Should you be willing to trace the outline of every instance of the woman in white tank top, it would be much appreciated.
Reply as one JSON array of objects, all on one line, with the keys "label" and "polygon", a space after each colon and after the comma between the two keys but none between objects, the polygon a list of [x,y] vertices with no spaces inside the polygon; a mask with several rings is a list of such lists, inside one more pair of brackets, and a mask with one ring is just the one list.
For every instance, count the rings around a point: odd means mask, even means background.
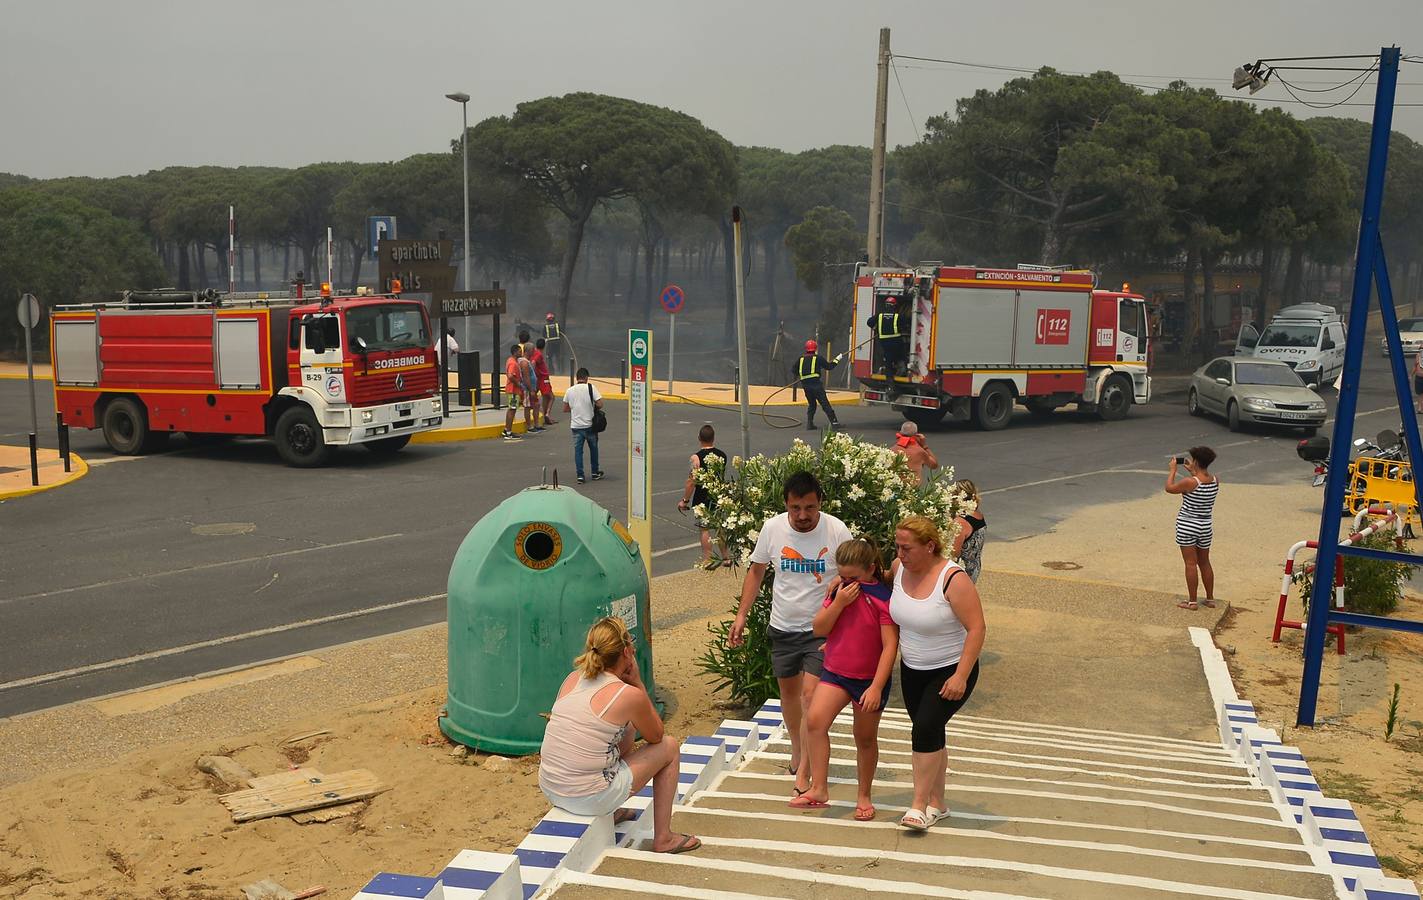
[{"label": "woman in white tank top", "polygon": [[[576,815],[599,816],[616,813],[615,822],[635,818],[636,811],[620,809],[629,797],[653,782],[653,851],[679,853],[699,848],[697,837],[671,832],[670,819],[680,771],[679,741],[664,731],[662,721],[641,679],[632,638],[621,618],[609,617],[597,621],[589,631],[584,652],[574,662],[578,668],[565,679],[551,710],[541,750],[539,785],[552,804]],[[640,732],[647,744],[633,751],[634,734]]]},{"label": "woman in white tank top", "polygon": [[937,526],[927,518],[913,516],[899,523],[895,536],[897,557],[892,567],[894,583],[889,612],[900,629],[901,687],[912,724],[913,801],[899,823],[904,827],[924,831],[949,813],[944,795],[947,765],[946,724],[971,696],[979,674],[978,660],[987,634],[980,599],[973,582],[959,565],[943,558],[946,544]]}]

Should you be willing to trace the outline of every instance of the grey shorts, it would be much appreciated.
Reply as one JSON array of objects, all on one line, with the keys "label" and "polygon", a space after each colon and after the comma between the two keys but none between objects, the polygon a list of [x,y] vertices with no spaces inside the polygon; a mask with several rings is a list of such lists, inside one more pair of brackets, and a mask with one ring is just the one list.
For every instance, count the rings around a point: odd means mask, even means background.
[{"label": "grey shorts", "polygon": [[790,678],[804,673],[819,678],[823,669],[825,637],[816,637],[812,631],[788,632],[768,627],[767,632],[771,642],[771,657],[774,676],[778,678]]}]

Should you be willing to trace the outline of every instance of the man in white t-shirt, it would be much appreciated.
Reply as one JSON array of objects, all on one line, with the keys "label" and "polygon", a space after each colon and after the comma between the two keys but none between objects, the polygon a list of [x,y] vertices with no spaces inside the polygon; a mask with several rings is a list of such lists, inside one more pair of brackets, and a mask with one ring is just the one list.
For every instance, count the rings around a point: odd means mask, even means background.
[{"label": "man in white t-shirt", "polygon": [[576,372],[576,383],[567,389],[563,398],[563,411],[569,414],[569,427],[574,439],[574,460],[578,485],[585,483],[584,452],[585,443],[589,448],[593,480],[601,480],[605,475],[599,464],[598,433],[592,430],[594,410],[603,408],[603,400],[597,388],[589,383],[589,371],[581,367]]},{"label": "man in white t-shirt", "polygon": [[769,634],[772,650],[772,666],[780,691],[782,713],[791,744],[790,772],[796,776],[797,795],[809,788],[809,768],[801,765],[805,737],[803,712],[821,678],[824,638],[814,636],[812,620],[821,607],[828,585],[838,575],[835,557],[839,545],[853,537],[840,519],[820,511],[824,493],[813,473],[797,471],[784,482],[783,497],[787,511],[768,520],[761,529],[743,585],[738,612],[729,636],[732,647],[742,643],[748,613],[770,566],[774,573]]},{"label": "man in white t-shirt", "polygon": [[454,329],[447,329],[444,341],[444,360],[446,369],[452,372],[457,371],[457,358],[460,351],[460,347],[455,337]]}]

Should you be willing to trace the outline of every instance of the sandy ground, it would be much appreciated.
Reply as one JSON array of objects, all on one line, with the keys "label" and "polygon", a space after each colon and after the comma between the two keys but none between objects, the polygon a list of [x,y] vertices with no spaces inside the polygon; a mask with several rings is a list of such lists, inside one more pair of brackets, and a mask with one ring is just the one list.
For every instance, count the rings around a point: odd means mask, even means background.
[{"label": "sandy ground", "polygon": [[[278,665],[0,721],[0,898],[231,898],[241,884],[269,877],[294,890],[325,883],[331,896],[349,896],[381,868],[431,875],[461,848],[508,851],[547,808],[537,789],[534,762],[453,756],[434,722],[443,701],[445,631],[434,627],[310,654]],[[1176,504],[1164,497],[1085,510],[1044,536],[987,546],[983,587],[990,626],[989,667],[974,701],[979,715],[1049,721],[1089,715],[1095,726],[1208,738],[1211,718],[1199,664],[1184,637],[1185,625],[1214,626],[1220,614],[1177,610],[1181,568],[1169,527]],[[1284,550],[1313,529],[1319,494],[1305,487],[1230,487],[1220,495],[1216,556],[1220,594],[1233,605],[1220,630],[1242,694],[1255,702],[1264,722],[1304,749],[1329,793],[1355,801],[1389,870],[1417,879],[1423,838],[1423,640],[1380,633],[1350,635],[1348,657],[1327,656],[1320,708],[1329,724],[1309,731],[1292,724],[1299,674],[1298,632],[1276,647],[1268,639]],[[727,715],[695,667],[709,623],[729,609],[739,580],[734,573],[689,572],[657,579],[653,591],[657,679],[671,699],[671,729],[678,734],[706,733]],[[193,766],[199,755],[228,753],[260,775],[301,763],[328,772],[369,767],[391,787],[355,815],[309,826],[281,817],[235,826],[216,796],[226,789]],[[1391,742],[1381,734],[1392,683],[1401,684],[1400,725]],[[1423,604],[1413,601],[1407,614],[1423,619]]]},{"label": "sandy ground", "polygon": [[[1307,485],[1261,486],[1223,484],[1217,507],[1215,540],[1211,555],[1217,573],[1217,596],[1229,601],[1231,609],[1216,632],[1242,696],[1254,702],[1262,724],[1281,732],[1286,742],[1302,748],[1326,793],[1354,801],[1384,867],[1399,876],[1423,880],[1423,637],[1373,630],[1348,634],[1344,658],[1334,654],[1332,640],[1324,661],[1317,716],[1318,728],[1295,728],[1302,665],[1301,632],[1286,630],[1279,645],[1270,642],[1285,552],[1297,540],[1317,537],[1320,493]],[[1182,565],[1170,531],[1179,500],[1162,494],[1148,500],[1086,509],[1047,533],[1017,542],[988,544],[983,565],[990,570],[1052,575],[1073,582],[1107,581],[1185,596]],[[1391,740],[1384,739],[1389,700],[1396,682],[1400,691],[1396,728]],[[1396,615],[1423,621],[1423,601],[1410,596]],[[1173,623],[1186,614],[1165,603],[1147,612]],[[1298,619],[1303,612],[1293,591],[1286,618]]]},{"label": "sandy ground", "polygon": [[[445,629],[438,626],[320,652],[271,669],[266,678],[245,683],[188,682],[102,701],[83,703],[0,722],[0,898],[234,898],[240,885],[270,877],[294,891],[324,883],[333,897],[350,896],[381,868],[410,860],[409,874],[431,874],[463,848],[508,851],[549,807],[537,788],[536,759],[491,762],[487,756],[456,757],[435,723],[444,700]],[[355,815],[325,823],[300,825],[285,816],[235,826],[216,797],[229,789],[194,768],[198,756],[224,752],[260,776],[300,764],[329,773],[367,767],[391,787]],[[703,610],[729,608],[736,585],[732,575],[691,572],[654,581],[653,603],[659,622],[655,648],[658,683],[675,703],[670,727],[676,734],[707,733],[725,716],[694,664],[712,617]],[[327,733],[288,744],[288,738],[317,730]]]}]

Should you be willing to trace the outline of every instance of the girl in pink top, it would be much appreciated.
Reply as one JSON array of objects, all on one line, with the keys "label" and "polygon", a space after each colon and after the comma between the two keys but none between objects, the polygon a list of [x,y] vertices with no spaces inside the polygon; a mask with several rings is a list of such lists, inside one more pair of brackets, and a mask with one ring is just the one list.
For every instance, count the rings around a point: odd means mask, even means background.
[{"label": "girl in pink top", "polygon": [[797,791],[789,806],[799,809],[825,808],[829,805],[828,776],[830,753],[829,729],[835,718],[847,704],[853,704],[853,735],[856,746],[858,787],[854,819],[869,822],[877,814],[871,800],[871,788],[878,761],[877,731],[898,647],[898,629],[889,615],[890,588],[884,581],[879,552],[870,541],[857,539],[841,543],[835,554],[841,583],[825,598],[822,609],[812,621],[815,635],[826,635],[823,672],[810,702],[806,722],[811,785],[807,791]]}]

